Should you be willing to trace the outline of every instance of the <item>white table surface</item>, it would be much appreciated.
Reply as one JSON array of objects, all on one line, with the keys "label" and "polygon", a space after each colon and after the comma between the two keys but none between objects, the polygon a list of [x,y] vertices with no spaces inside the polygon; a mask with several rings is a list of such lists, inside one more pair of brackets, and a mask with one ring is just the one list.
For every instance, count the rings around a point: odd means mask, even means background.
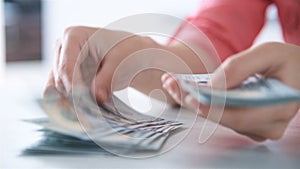
[{"label": "white table surface", "polygon": [[[203,125],[203,119],[198,118],[191,131],[179,144],[169,151],[159,155],[149,158],[136,159],[105,155],[54,155],[32,156],[20,156],[22,150],[38,140],[39,134],[35,131],[39,127],[22,122],[21,119],[25,119],[44,116],[42,111],[34,100],[42,96],[43,86],[47,77],[47,71],[38,63],[29,63],[24,63],[8,65],[7,69],[0,83],[0,103],[2,110],[0,116],[0,132],[1,136],[0,143],[1,147],[0,156],[0,168],[87,168],[300,168],[300,119],[299,115],[291,124],[284,137],[278,141],[269,141],[262,143],[256,143],[226,128],[219,126],[211,138],[205,144],[199,144],[198,139],[201,128]],[[185,111],[182,116],[182,120],[196,117],[195,114]],[[165,145],[162,151],[170,144],[173,144],[179,134],[175,134]],[[172,116],[177,110],[168,108],[164,113]],[[133,99],[133,104],[140,105],[146,105],[141,103],[142,99]],[[153,111],[160,109],[159,104],[153,104]],[[135,93],[137,96],[132,98],[142,98]]]}]

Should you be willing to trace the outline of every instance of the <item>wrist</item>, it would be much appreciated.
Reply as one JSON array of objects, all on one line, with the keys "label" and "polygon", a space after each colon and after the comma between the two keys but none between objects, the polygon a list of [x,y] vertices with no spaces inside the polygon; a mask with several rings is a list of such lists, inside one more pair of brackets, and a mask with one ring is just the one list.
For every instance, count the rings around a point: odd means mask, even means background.
[{"label": "wrist", "polygon": [[179,70],[175,73],[208,73],[212,72],[216,69],[219,64],[215,61],[212,58],[209,54],[210,53],[204,50],[205,49],[200,48],[197,46],[190,43],[188,44],[181,42],[175,42],[171,44],[169,44],[164,46],[164,48],[178,57],[183,60],[185,64],[189,67],[190,71],[188,72],[178,69]]}]

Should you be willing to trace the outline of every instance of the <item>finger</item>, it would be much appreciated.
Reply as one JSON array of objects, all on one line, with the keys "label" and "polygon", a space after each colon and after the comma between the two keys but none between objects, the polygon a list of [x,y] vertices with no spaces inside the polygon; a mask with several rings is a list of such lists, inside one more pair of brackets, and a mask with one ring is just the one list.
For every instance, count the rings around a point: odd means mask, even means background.
[{"label": "finger", "polygon": [[175,94],[179,96],[181,95],[180,93],[180,89],[178,85],[176,80],[171,76],[169,76],[163,84],[163,87],[169,91],[170,93]]},{"label": "finger", "polygon": [[250,130],[241,132],[237,131],[239,133],[247,136],[256,141],[261,142],[267,140],[267,139],[276,140],[280,139],[283,136],[286,129],[288,123],[280,122],[275,122],[271,123],[268,123],[256,126],[258,127],[254,129],[248,129]]},{"label": "finger", "polygon": [[54,67],[55,71],[57,67],[59,63],[59,62],[62,44],[62,38],[61,40],[60,38],[56,40],[54,49],[55,51],[55,56]]},{"label": "finger", "polygon": [[205,116],[199,109],[200,105],[201,107],[203,106],[202,104],[198,102],[198,100],[194,98],[195,97],[182,90],[181,89],[176,82],[170,75],[163,85],[164,87],[176,102],[184,107],[185,107],[200,114],[201,116]]},{"label": "finger", "polygon": [[49,76],[44,92],[44,96],[55,91],[55,92],[59,91],[57,89],[59,83],[58,80],[59,82],[58,76],[55,76],[57,71],[57,66],[61,49],[61,45],[62,45],[61,39],[58,39],[55,44],[55,58],[53,68],[50,73]]},{"label": "finger", "polygon": [[169,75],[165,75],[165,79],[164,79],[165,81],[163,83],[163,88],[167,90],[167,91],[176,102],[181,105],[185,106],[184,104],[184,100],[183,100],[187,94],[187,93],[182,91],[178,84],[176,80],[173,76]]},{"label": "finger", "polygon": [[92,84],[92,92],[98,102],[102,103],[106,102],[110,95],[111,91],[111,86],[110,86],[112,79],[112,74],[113,70],[110,72],[108,68],[103,68],[102,70],[97,73]]},{"label": "finger", "polygon": [[[62,80],[60,81],[62,82],[67,93],[70,93],[71,91],[73,79],[73,74],[77,78],[78,75],[80,78],[80,67],[81,66],[76,63],[80,64],[80,62],[82,62],[84,58],[88,56],[89,52],[89,45],[86,43],[91,35],[97,30],[96,28],[78,27],[70,27],[69,29],[68,27],[64,33],[64,36],[62,40],[62,44],[61,51],[59,55],[59,57],[57,69],[58,73],[57,72],[58,78]],[[75,72],[74,68],[77,66],[78,70]]]},{"label": "finger", "polygon": [[62,40],[60,39],[58,39],[55,44],[55,53],[56,57],[54,58],[56,58],[54,64],[54,70],[53,68],[52,73],[54,80],[54,86],[58,92],[66,96],[66,93],[64,85],[59,75],[58,69],[59,65],[60,58],[62,45]]},{"label": "finger", "polygon": [[55,45],[55,58],[53,67],[52,72],[52,73],[54,77],[54,83],[58,78],[58,66],[60,58],[60,56],[62,45],[62,41],[61,39],[57,39]]},{"label": "finger", "polygon": [[210,82],[213,86],[217,88],[221,88],[220,84],[224,84],[224,80],[226,80],[227,88],[232,88],[237,86],[243,81],[248,78],[248,77],[257,73],[262,73],[267,72],[272,69],[273,65],[274,67],[278,61],[275,57],[276,53],[273,52],[274,48],[270,45],[262,45],[254,49],[250,49],[233,56],[225,61],[215,72]]},{"label": "finger", "polygon": [[[221,120],[219,121],[215,121],[215,117],[214,119],[213,116],[209,116],[209,113],[213,113],[214,112],[210,112],[211,108],[210,105],[207,105],[199,103],[197,105],[197,99],[196,101],[195,97],[193,101],[195,106],[199,106],[198,115],[199,115],[210,120],[221,124],[221,125],[231,129],[238,133],[248,137],[252,139],[253,140],[260,142],[264,141],[268,138],[261,132],[258,132],[258,130],[254,130],[253,128],[254,124],[250,126],[243,122],[246,120],[244,118],[241,114],[240,110],[236,109],[235,111],[227,109],[224,109],[222,116]],[[197,107],[193,107],[195,111],[195,109]],[[248,121],[252,121],[250,120],[248,119]]]},{"label": "finger", "polygon": [[[290,120],[292,119],[293,115],[284,116],[280,117],[278,113],[283,114],[284,110],[289,109],[285,106],[279,105],[275,107],[274,106],[268,107],[247,108],[235,107],[226,107],[222,113],[222,117],[221,117],[220,121],[216,121],[214,117],[209,115],[209,113],[216,113],[210,111],[212,107],[210,105],[206,105],[199,103],[196,99],[189,95],[185,96],[185,105],[195,111],[199,108],[198,114],[203,117],[208,118],[208,119],[221,124],[226,127],[230,128],[238,133],[242,134],[256,141],[262,142],[268,139],[276,140],[282,137],[287,127]],[[295,107],[290,106],[292,110],[290,112],[296,112]]]},{"label": "finger", "polygon": [[64,88],[68,94],[71,90],[71,85],[73,78],[74,67],[75,67],[79,53],[80,53],[80,47],[78,43],[74,41],[69,37],[68,37],[64,39],[64,45],[62,46],[58,64],[58,78],[56,79],[61,79],[56,83],[62,83],[60,84],[56,84],[59,85],[63,84]]},{"label": "finger", "polygon": [[162,75],[161,80],[163,84],[163,88],[167,90],[168,92],[177,103],[193,111],[198,111],[199,105],[201,105],[193,96],[182,90],[178,84],[178,82],[175,77],[172,76],[172,74],[166,73]]},{"label": "finger", "polygon": [[[261,126],[260,122],[258,122],[256,123],[254,118],[249,117],[241,115],[242,114],[238,109],[234,114],[232,110],[225,109],[220,122],[223,126],[227,127],[242,135],[246,136],[253,140],[258,142],[262,142],[268,139],[268,138],[261,129],[262,129]],[[249,124],[250,121],[253,124]]]},{"label": "finger", "polygon": [[56,41],[54,51],[55,49],[55,59],[53,63],[53,74],[55,79],[54,80],[58,77],[56,77],[58,74],[58,66],[60,58],[61,49],[62,45],[62,41],[61,39],[57,39]]},{"label": "finger", "polygon": [[[287,120],[279,116],[277,112],[283,113],[285,107],[281,107],[280,105],[276,107],[269,107],[247,108],[225,108],[222,118],[220,122],[221,124],[234,130],[239,133],[241,133],[257,141],[263,141],[267,139],[277,139],[281,138],[287,126],[288,122]],[[276,109],[279,111],[274,111]]]},{"label": "finger", "polygon": [[50,93],[55,90],[55,82],[54,78],[53,71],[51,71],[48,77],[49,77],[45,87],[44,94],[44,96],[48,95]]},{"label": "finger", "polygon": [[161,82],[163,83],[172,76],[168,73],[164,73],[161,77]]},{"label": "finger", "polygon": [[63,81],[59,78],[58,77],[55,81],[55,89],[62,95],[66,97],[68,96],[68,93],[67,93],[65,88],[64,85]]},{"label": "finger", "polygon": [[199,111],[201,106],[201,109],[205,109],[204,106],[206,106],[201,104],[201,102],[200,104],[196,98],[189,94],[187,94],[184,96],[184,100],[183,102],[185,107],[189,108],[191,110],[195,111],[200,115],[203,117],[207,117],[206,116],[202,111]]},{"label": "finger", "polygon": [[277,140],[281,138],[283,136],[288,125],[288,123],[286,122],[272,122],[274,123],[269,123],[261,127],[259,131],[255,132],[258,133],[260,134],[258,135],[264,136],[266,138],[273,140]]}]

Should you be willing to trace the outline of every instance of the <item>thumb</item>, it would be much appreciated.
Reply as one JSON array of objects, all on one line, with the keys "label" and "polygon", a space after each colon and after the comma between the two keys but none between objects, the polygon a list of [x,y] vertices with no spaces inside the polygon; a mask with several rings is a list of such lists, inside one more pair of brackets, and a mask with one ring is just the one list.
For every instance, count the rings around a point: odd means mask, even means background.
[{"label": "thumb", "polygon": [[233,88],[239,85],[250,76],[254,75],[258,73],[263,75],[265,73],[270,71],[275,66],[278,59],[276,59],[277,54],[271,49],[269,44],[265,44],[253,49],[246,50],[229,58],[220,66],[217,69],[212,76],[210,83],[210,85],[214,88],[228,89]]},{"label": "thumb", "polygon": [[51,71],[49,75],[48,80],[45,87],[43,95],[45,96],[54,91],[56,91],[55,84],[55,79],[53,73],[53,71]]}]

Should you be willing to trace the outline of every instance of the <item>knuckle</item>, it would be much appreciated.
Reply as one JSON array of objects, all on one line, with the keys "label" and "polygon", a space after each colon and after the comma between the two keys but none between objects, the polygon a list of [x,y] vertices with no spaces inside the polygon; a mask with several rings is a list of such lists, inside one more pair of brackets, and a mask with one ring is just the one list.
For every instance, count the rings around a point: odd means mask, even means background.
[{"label": "knuckle", "polygon": [[57,88],[61,88],[59,87],[63,86],[63,82],[61,78],[60,77],[56,80],[55,87]]},{"label": "knuckle", "polygon": [[223,65],[223,67],[222,67],[224,72],[227,78],[227,75],[229,75],[236,71],[236,67],[239,67],[235,65],[239,64],[238,63],[238,58],[236,57],[232,57],[227,59],[226,60]]},{"label": "knuckle", "polygon": [[67,27],[64,31],[64,35],[69,34],[71,34],[78,31],[80,28],[79,26],[69,26],[71,27]]},{"label": "knuckle", "polygon": [[226,70],[230,70],[230,68],[235,67],[238,61],[238,57],[231,57],[227,59],[226,60],[224,63],[224,70],[226,67]]},{"label": "knuckle", "polygon": [[283,44],[279,42],[265,42],[267,43],[262,43],[264,44],[260,45],[261,48],[266,49],[267,47],[267,49],[281,46]]},{"label": "knuckle", "polygon": [[73,26],[66,28],[64,31],[64,39],[71,40],[76,40],[81,36],[83,32],[82,27],[78,26]]},{"label": "knuckle", "polygon": [[60,64],[58,68],[57,69],[58,74],[60,75],[65,73],[66,71],[67,73],[67,69],[68,69],[66,65],[67,64]]},{"label": "knuckle", "polygon": [[58,71],[58,75],[61,77],[64,76],[65,77],[69,80],[70,79],[69,75],[72,74],[72,71],[70,67],[66,64],[61,64],[58,68],[57,73]]},{"label": "knuckle", "polygon": [[[278,42],[268,42],[263,44],[258,47],[257,48],[257,52],[264,54],[266,55],[263,56],[265,57],[269,57],[269,59],[274,59],[275,57],[278,58],[276,57],[281,57],[280,53],[284,50],[282,50],[283,48],[282,43]],[[269,54],[265,54],[266,52],[270,53]]]}]

